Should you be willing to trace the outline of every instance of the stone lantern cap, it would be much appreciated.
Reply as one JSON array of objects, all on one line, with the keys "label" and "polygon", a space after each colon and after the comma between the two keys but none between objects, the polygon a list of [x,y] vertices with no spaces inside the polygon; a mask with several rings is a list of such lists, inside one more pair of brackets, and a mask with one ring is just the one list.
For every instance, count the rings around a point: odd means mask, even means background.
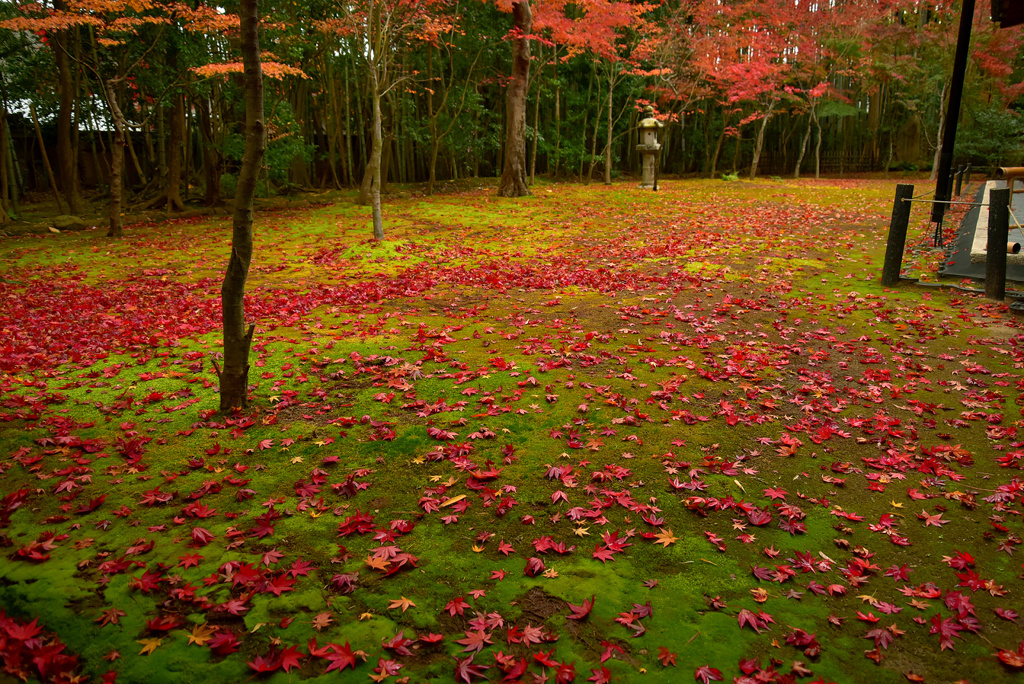
[{"label": "stone lantern cap", "polygon": [[641,136],[641,141],[637,146],[637,150],[642,153],[653,153],[660,150],[661,146],[657,141],[657,131],[665,126],[663,123],[655,119],[653,115],[654,111],[652,106],[647,106],[645,109],[646,118],[641,121],[638,126]]},{"label": "stone lantern cap", "polygon": [[640,121],[638,126],[641,130],[646,129],[659,129],[664,127],[663,123],[654,118],[654,110],[652,106],[648,105],[645,109],[646,118]]}]

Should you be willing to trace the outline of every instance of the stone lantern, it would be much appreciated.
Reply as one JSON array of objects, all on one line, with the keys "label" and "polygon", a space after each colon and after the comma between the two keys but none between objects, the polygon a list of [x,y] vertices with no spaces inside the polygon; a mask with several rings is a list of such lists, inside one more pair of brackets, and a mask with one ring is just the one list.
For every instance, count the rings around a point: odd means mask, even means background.
[{"label": "stone lantern", "polygon": [[644,109],[646,116],[639,124],[640,142],[636,147],[642,156],[642,165],[641,188],[655,188],[656,165],[657,155],[661,148],[658,132],[664,125],[653,117],[654,111],[653,106],[648,106]]}]

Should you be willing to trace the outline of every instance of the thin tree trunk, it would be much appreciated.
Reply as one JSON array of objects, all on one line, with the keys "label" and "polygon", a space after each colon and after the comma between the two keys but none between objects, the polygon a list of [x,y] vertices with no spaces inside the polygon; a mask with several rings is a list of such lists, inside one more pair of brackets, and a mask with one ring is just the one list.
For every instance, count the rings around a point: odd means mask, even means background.
[{"label": "thin tree trunk", "polygon": [[[560,97],[560,85],[557,80],[557,59],[555,69],[556,69],[555,108],[555,141],[553,177],[558,177],[560,161],[560,128],[561,124]],[[549,167],[552,165],[549,162]]]},{"label": "thin tree trunk", "polygon": [[248,388],[249,354],[255,323],[245,328],[244,293],[253,250],[253,203],[258,175],[266,145],[263,105],[263,81],[260,59],[258,32],[258,0],[240,0],[240,46],[242,54],[246,109],[246,140],[235,198],[231,252],[221,291],[223,332],[224,368],[217,369],[220,387],[220,411],[248,407]]},{"label": "thin tree trunk", "polygon": [[777,100],[773,98],[763,118],[757,133],[755,143],[755,147],[753,153],[753,158],[750,170],[750,180],[754,180],[756,175],[763,144],[765,130],[774,110]]},{"label": "thin tree trunk", "polygon": [[[613,98],[615,83],[614,73],[609,71],[609,88],[607,108],[607,129],[605,153],[604,184],[610,185],[612,181],[611,173],[612,169],[613,118]],[[609,64],[608,68],[613,70],[613,65]]]},{"label": "thin tree trunk", "polygon": [[531,186],[535,183],[536,163],[538,147],[539,129],[539,119],[541,87],[540,79],[541,73],[537,74],[537,87],[535,97],[535,103],[533,133],[530,166],[530,178],[529,182]]},{"label": "thin tree trunk", "polygon": [[947,91],[947,84],[944,81],[940,95],[939,118],[937,130],[937,138],[931,173],[930,172],[929,180],[934,182],[937,178],[942,150],[943,133],[945,125],[946,112],[945,99]]},{"label": "thin tree trunk", "polygon": [[815,178],[816,180],[820,179],[820,170],[822,138],[822,130],[820,120],[816,114],[816,110],[812,108],[811,114],[817,129],[817,136],[815,154]]},{"label": "thin tree trunk", "polygon": [[717,174],[717,166],[728,127],[728,119],[723,117],[723,125],[722,130],[716,142],[710,162],[710,177],[714,178]]},{"label": "thin tree trunk", "polygon": [[61,214],[65,213],[65,206],[62,200],[60,191],[57,186],[52,168],[50,164],[44,141],[35,111],[34,104],[30,104],[30,113],[34,124],[40,150],[51,188],[54,194],[58,209]]},{"label": "thin tree trunk", "polygon": [[8,214],[8,210],[11,206],[10,197],[10,180],[7,163],[9,143],[7,133],[7,125],[6,121],[7,113],[6,107],[4,102],[0,100],[0,225],[8,223],[10,219]]},{"label": "thin tree trunk", "polygon": [[117,98],[115,86],[118,80],[113,78],[106,81],[106,90],[108,103],[114,127],[114,135],[111,154],[112,160],[109,186],[110,190],[109,223],[107,237],[123,237],[122,202],[122,178],[124,162],[125,130],[127,123],[117,103]]},{"label": "thin tree trunk", "polygon": [[124,132],[125,142],[136,173],[140,180],[144,185],[147,181],[146,176],[142,168],[138,158],[135,152],[130,131],[127,124]]},{"label": "thin tree trunk", "polygon": [[373,85],[372,102],[372,145],[370,166],[368,171],[372,171],[371,176],[370,199],[374,240],[384,240],[381,203],[382,171],[382,150],[383,146],[382,133],[382,120],[380,96],[376,80]]},{"label": "thin tree trunk", "polygon": [[347,183],[348,187],[352,187],[355,176],[352,138],[350,129],[351,115],[351,108],[350,85],[348,71],[348,64],[346,61],[345,66],[345,135],[346,157]]},{"label": "thin tree trunk", "polygon": [[532,15],[529,0],[521,0],[513,3],[513,17],[515,29],[523,36],[511,40],[513,64],[511,79],[507,87],[506,98],[506,131],[503,170],[498,189],[498,195],[504,197],[517,197],[530,195],[527,179],[525,140],[526,109],[530,64],[530,45],[528,36],[532,29]]},{"label": "thin tree trunk", "polygon": [[202,139],[202,143],[204,175],[204,206],[213,207],[221,203],[220,165],[219,154],[216,149],[210,108],[211,104],[210,99],[204,97],[199,101],[200,127],[200,132]]},{"label": "thin tree trunk", "polygon": [[812,119],[809,115],[807,129],[801,143],[800,152],[796,161],[793,176],[794,180],[799,178],[802,161],[805,155],[812,130]]}]

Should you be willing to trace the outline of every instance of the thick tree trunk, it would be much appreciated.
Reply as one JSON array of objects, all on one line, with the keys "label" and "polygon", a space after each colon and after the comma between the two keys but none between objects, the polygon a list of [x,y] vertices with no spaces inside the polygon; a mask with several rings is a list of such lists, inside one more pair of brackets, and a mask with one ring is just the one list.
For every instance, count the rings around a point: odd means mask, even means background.
[{"label": "thick tree trunk", "polygon": [[[75,168],[75,159],[72,141],[72,111],[74,104],[74,91],[68,44],[69,30],[51,32],[58,79],[58,94],[59,102],[57,118],[57,164],[61,187],[71,213],[78,213],[82,209],[80,196],[77,191]],[[67,10],[66,2],[58,0],[54,4],[57,10]]]},{"label": "thick tree trunk", "polygon": [[529,0],[522,0],[513,4],[513,18],[516,31],[524,37],[518,37],[511,40],[513,62],[512,75],[506,94],[506,132],[503,170],[497,194],[503,197],[516,197],[530,195],[527,179],[525,132],[527,96],[530,62],[530,48],[529,39],[525,37],[532,30],[532,15]]},{"label": "thick tree trunk", "polygon": [[174,96],[174,105],[170,133],[167,183],[166,188],[166,202],[168,211],[184,211],[184,206],[181,196],[183,150],[185,117],[184,97],[180,94]]},{"label": "thick tree trunk", "polygon": [[257,0],[240,0],[240,45],[243,61],[246,110],[246,141],[235,197],[231,253],[221,290],[223,333],[224,367],[218,370],[220,389],[220,410],[224,411],[248,407],[248,394],[249,352],[255,325],[245,326],[244,294],[253,248],[253,200],[266,144],[263,104],[263,81],[260,59],[258,32],[259,14]]}]

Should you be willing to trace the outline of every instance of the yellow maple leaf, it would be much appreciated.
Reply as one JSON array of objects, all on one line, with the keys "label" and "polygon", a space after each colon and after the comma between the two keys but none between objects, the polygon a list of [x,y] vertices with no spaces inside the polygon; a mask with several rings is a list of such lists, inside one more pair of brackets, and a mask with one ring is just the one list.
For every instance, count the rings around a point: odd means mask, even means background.
[{"label": "yellow maple leaf", "polygon": [[760,603],[764,603],[768,598],[768,592],[764,589],[759,587],[750,590],[750,593],[753,597],[756,602]]},{"label": "yellow maple leaf", "polygon": [[402,608],[401,609],[403,613],[410,607],[416,607],[415,603],[403,596],[398,599],[392,599],[389,604],[388,609]]},{"label": "yellow maple leaf", "polygon": [[375,616],[371,613],[369,612],[365,612],[361,614],[360,614],[358,619],[361,621],[371,619]]},{"label": "yellow maple leaf", "polygon": [[188,645],[195,644],[202,646],[214,636],[216,629],[208,624],[195,624],[189,636]]},{"label": "yellow maple leaf", "polygon": [[388,563],[386,559],[368,555],[363,561],[370,567],[374,569],[383,571],[387,569]]},{"label": "yellow maple leaf", "polygon": [[675,543],[677,539],[670,528],[659,532],[655,537],[655,543],[660,544],[667,548],[668,545]]},{"label": "yellow maple leaf", "polygon": [[139,654],[140,655],[146,655],[150,654],[158,647],[162,644],[162,639],[151,638],[149,639],[137,640],[137,643],[141,644],[143,647]]},{"label": "yellow maple leaf", "polygon": [[573,531],[576,536],[589,536],[588,527],[582,527],[575,528]]},{"label": "yellow maple leaf", "polygon": [[297,456],[290,459],[291,464],[296,464],[304,462],[304,458],[301,456]]}]

